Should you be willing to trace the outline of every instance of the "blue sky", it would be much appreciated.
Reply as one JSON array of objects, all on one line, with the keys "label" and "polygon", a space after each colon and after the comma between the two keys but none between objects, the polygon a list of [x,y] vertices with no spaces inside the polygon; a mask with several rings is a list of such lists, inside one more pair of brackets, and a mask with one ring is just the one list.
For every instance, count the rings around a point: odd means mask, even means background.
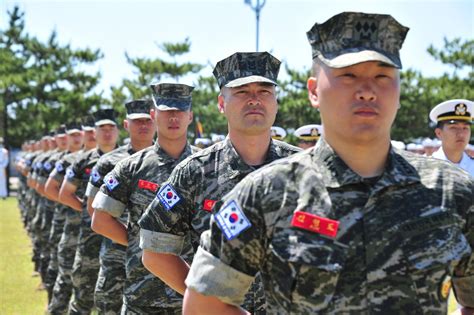
[{"label": "blue sky", "polygon": [[[164,53],[158,49],[157,45],[164,42],[177,42],[189,37],[192,44],[190,53],[177,59],[183,61],[189,60],[207,65],[202,74],[211,75],[213,65],[218,61],[237,51],[255,51],[255,12],[241,0],[210,0],[204,1],[176,0],[122,1],[118,0],[54,1],[33,0],[25,1],[1,0],[0,5],[0,27],[5,28],[8,21],[6,12],[17,3],[26,14],[26,29],[32,35],[45,39],[56,29],[60,43],[70,43],[74,47],[100,48],[105,56],[93,69],[102,72],[102,79],[98,91],[108,95],[110,85],[119,85],[122,79],[133,76],[133,68],[126,63],[125,52],[134,57],[165,57]],[[356,11],[391,14],[403,25],[411,28],[401,52],[402,61],[405,69],[412,68],[419,70],[426,76],[438,76],[449,70],[429,56],[426,50],[430,43],[441,49],[444,37],[452,38],[474,39],[474,0],[437,1],[433,0],[333,0],[329,1],[311,0],[267,0],[261,13],[260,26],[260,49],[269,51],[292,68],[308,69],[311,61],[311,51],[305,34],[315,22],[323,22],[335,14],[345,11]],[[193,77],[186,78],[181,82],[192,84]]]}]

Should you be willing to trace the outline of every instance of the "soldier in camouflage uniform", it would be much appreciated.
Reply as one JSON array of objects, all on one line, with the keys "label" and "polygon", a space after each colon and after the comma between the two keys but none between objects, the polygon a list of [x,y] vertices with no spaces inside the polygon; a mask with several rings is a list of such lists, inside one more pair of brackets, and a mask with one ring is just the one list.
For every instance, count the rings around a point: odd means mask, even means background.
[{"label": "soldier in camouflage uniform", "polygon": [[41,244],[40,261],[40,266],[39,271],[43,282],[46,287],[46,278],[50,255],[50,251],[51,249],[49,241],[49,235],[51,227],[54,210],[56,203],[48,198],[45,192],[45,185],[50,173],[54,167],[56,161],[66,153],[67,145],[67,139],[65,125],[61,125],[56,131],[54,137],[54,141],[57,147],[53,150],[43,162],[41,168],[37,171],[36,180],[36,190],[42,197],[42,207],[38,208],[39,226],[38,237]]},{"label": "soldier in camouflage uniform", "polygon": [[65,220],[66,206],[60,203],[58,199],[59,191],[62,182],[65,175],[65,168],[70,165],[78,155],[82,145],[84,137],[79,125],[75,124],[67,124],[65,128],[67,147],[62,156],[58,156],[57,161],[53,164],[51,161],[52,169],[45,184],[44,191],[47,198],[55,203],[50,226],[48,233],[48,249],[45,255],[49,254],[49,258],[43,258],[48,260],[48,264],[46,268],[45,285],[48,295],[48,305],[51,300],[53,288],[58,274],[58,265],[57,256],[58,246],[63,230]]},{"label": "soldier in camouflage uniform", "polygon": [[[299,151],[298,148],[277,140],[271,140],[270,129],[275,119],[278,108],[275,88],[280,62],[268,52],[261,53],[237,53],[217,63],[214,73],[221,90],[218,100],[219,111],[225,115],[228,121],[229,134],[226,139],[193,155],[178,165],[173,171],[169,178],[161,187],[156,197],[139,222],[141,228],[140,245],[143,250],[143,263],[152,272],[182,295],[185,289],[184,281],[189,267],[180,256],[185,238],[190,237],[195,252],[198,248],[200,234],[209,228],[209,219],[214,202],[222,197],[247,175],[261,166]],[[255,307],[253,294],[257,291],[257,285],[250,293],[245,304],[246,309],[260,313],[264,312],[265,304],[262,293],[257,299]]]},{"label": "soldier in camouflage uniform", "polygon": [[[181,314],[182,302],[182,296],[170,288],[146,269],[141,262],[142,252],[139,246],[139,228],[137,223],[145,209],[154,198],[160,183],[165,181],[175,166],[198,149],[189,145],[187,141],[187,129],[192,120],[191,103],[191,95],[192,87],[182,84],[171,84],[163,83],[151,86],[153,91],[155,110],[150,111],[157,125],[158,136],[156,144],[120,162],[108,176],[109,181],[101,187],[93,203],[95,210],[93,220],[93,228],[98,230],[101,234],[127,246],[126,259],[126,277],[124,289],[124,303],[122,309],[122,314]],[[191,254],[191,248],[189,240],[180,255]],[[122,223],[120,218],[127,216],[126,222]],[[109,184],[111,178],[113,185]]]},{"label": "soldier in camouflage uniform", "polygon": [[18,172],[19,176],[19,183],[17,195],[18,204],[19,206],[23,224],[25,227],[26,221],[26,205],[25,207],[26,191],[27,186],[26,183],[26,176],[22,173],[26,165],[25,162],[26,162],[25,158],[29,153],[31,149],[31,145],[29,141],[27,141],[22,144],[22,150],[17,156],[15,160],[15,167]]},{"label": "soldier in camouflage uniform", "polygon": [[[90,222],[88,218],[87,208],[84,196],[86,189],[87,183],[93,167],[97,161],[104,153],[112,151],[116,146],[118,135],[118,130],[115,120],[115,111],[111,109],[101,109],[93,114],[97,147],[84,153],[75,160],[73,164],[68,167],[66,171],[66,177],[62,185],[60,193],[60,199],[75,211],[70,215],[74,217],[74,224],[71,224],[71,230],[73,233],[69,235],[68,240],[74,239],[74,246],[71,246],[69,250],[67,260],[70,267],[70,289],[77,289],[82,265],[78,265],[75,259],[77,250],[82,247],[87,240],[90,233]],[[74,309],[69,308],[70,312],[74,312]],[[65,232],[68,225],[66,220]],[[88,297],[92,301],[92,297]]]},{"label": "soldier in camouflage uniform", "polygon": [[[68,306],[72,291],[72,283],[71,278],[72,268],[79,230],[80,216],[62,196],[61,193],[68,176],[71,176],[71,166],[84,155],[92,150],[91,145],[96,144],[94,131],[84,131],[84,146],[82,150],[67,154],[56,163],[55,170],[51,173],[46,186],[46,191],[52,195],[56,195],[58,201],[63,205],[56,208],[50,235],[51,242],[58,242],[57,253],[52,252],[48,269],[48,277],[53,277],[57,266],[57,274],[52,293],[51,300],[48,306],[48,311],[52,314],[63,314],[67,312]],[[68,133],[76,134],[80,127],[77,123],[72,123],[68,125]],[[56,258],[52,257],[55,253]]]},{"label": "soldier in camouflage uniform", "polygon": [[27,183],[32,190],[33,199],[31,213],[30,229],[33,247],[33,259],[36,271],[41,275],[41,253],[44,243],[41,238],[41,215],[45,206],[45,199],[37,190],[37,183],[38,173],[43,169],[43,165],[45,162],[51,155],[56,146],[55,142],[53,142],[50,135],[44,135],[40,141],[41,151],[32,161],[33,166],[28,175]]},{"label": "soldier in camouflage uniform", "polygon": [[[133,120],[124,120],[124,127],[127,131],[133,129],[134,142],[120,147],[100,157],[92,169],[85,196],[87,197],[87,217],[84,212],[84,218],[88,222],[83,222],[78,249],[76,253],[75,266],[73,274],[74,298],[70,305],[70,314],[88,314],[94,305],[94,297],[96,306],[101,314],[119,314],[122,303],[123,283],[125,276],[124,266],[125,262],[125,247],[119,244],[112,244],[90,229],[92,212],[91,204],[96,192],[92,183],[103,183],[103,177],[121,160],[129,156],[135,152],[152,144],[154,132],[151,120],[133,116]],[[127,110],[144,110],[148,105],[147,112],[149,109],[149,103],[140,100],[126,104]]]},{"label": "soldier in camouflage uniform", "polygon": [[324,129],[323,136],[314,147],[265,167],[243,180],[215,208],[210,230],[202,235],[202,245],[195,257],[186,282],[188,286],[184,304],[184,314],[234,314],[255,274],[261,271],[270,314],[446,314],[451,283],[459,303],[472,315],[474,304],[474,269],[472,249],[474,245],[474,184],[467,174],[446,163],[395,149],[390,146],[390,129],[399,106],[400,85],[398,69],[401,65],[398,52],[408,30],[390,16],[352,12],[339,14],[322,24],[316,24],[307,34],[313,48],[314,76],[307,80],[311,104],[320,110]]},{"label": "soldier in camouflage uniform", "polygon": [[35,193],[34,189],[30,187],[29,173],[33,170],[33,161],[37,155],[41,153],[40,146],[40,141],[33,141],[31,144],[31,151],[25,155],[24,162],[22,169],[22,173],[26,180],[25,195],[24,205],[25,209],[24,220],[26,229],[30,238],[31,238],[31,222],[34,215],[33,208],[34,197]]}]

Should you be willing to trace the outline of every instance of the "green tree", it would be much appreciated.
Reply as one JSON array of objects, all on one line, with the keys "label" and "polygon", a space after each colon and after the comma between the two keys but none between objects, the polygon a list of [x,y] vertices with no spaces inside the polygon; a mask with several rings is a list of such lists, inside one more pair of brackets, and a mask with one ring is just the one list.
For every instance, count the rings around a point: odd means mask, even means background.
[{"label": "green tree", "polygon": [[[204,66],[198,63],[186,62],[181,62],[180,59],[191,50],[191,42],[187,37],[183,42],[171,43],[168,42],[158,46],[163,56],[156,58],[137,57],[133,58],[125,54],[128,63],[133,67],[137,77],[124,79],[119,87],[112,87],[111,102],[114,108],[124,114],[124,104],[128,99],[147,98],[151,96],[149,85],[155,82],[178,82],[184,77],[198,74]],[[196,121],[198,120],[203,124],[206,135],[211,131],[218,132],[224,132],[227,127],[225,120],[218,112],[216,106],[218,92],[214,79],[198,76],[197,83],[193,95],[193,109],[195,120],[190,129],[191,136],[194,136],[194,130],[196,130]]]},{"label": "green tree", "polygon": [[16,6],[12,11],[8,12],[10,19],[9,28],[0,32],[0,64],[4,65],[0,71],[1,92],[0,102],[3,107],[3,113],[8,113],[4,120],[7,124],[9,144],[17,147],[26,139],[41,136],[60,124],[86,115],[92,108],[101,104],[103,99],[100,95],[92,92],[100,80],[100,73],[91,74],[81,69],[88,65],[92,65],[103,56],[99,50],[83,49],[74,49],[69,44],[63,45],[58,42],[57,34],[54,30],[45,43],[27,34],[24,28],[24,14]]},{"label": "green tree", "polygon": [[417,71],[409,69],[401,73],[401,95],[400,102],[401,106],[392,130],[392,137],[397,140],[410,141],[417,138],[424,137],[434,137],[433,126],[429,119],[429,113],[434,106],[444,101],[451,99],[474,99],[474,49],[474,40],[463,40],[459,39],[449,40],[445,39],[444,49],[436,49],[431,45],[427,50],[430,55],[437,60],[448,66],[452,69],[452,73],[445,73],[439,77],[424,77]]}]

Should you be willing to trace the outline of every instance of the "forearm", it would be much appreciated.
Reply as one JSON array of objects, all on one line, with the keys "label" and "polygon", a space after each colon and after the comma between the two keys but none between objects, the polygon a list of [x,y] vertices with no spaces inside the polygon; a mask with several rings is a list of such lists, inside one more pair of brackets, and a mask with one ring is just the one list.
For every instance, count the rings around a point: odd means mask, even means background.
[{"label": "forearm", "polygon": [[180,257],[172,254],[156,253],[147,250],[143,250],[142,260],[145,267],[156,276],[177,292],[183,295],[186,289],[185,280],[189,271],[189,265]]},{"label": "forearm", "polygon": [[68,206],[73,209],[80,212],[82,211],[82,199],[81,199],[76,195],[72,193],[61,193],[60,191],[59,197],[59,201],[65,205]]},{"label": "forearm", "polygon": [[45,188],[44,184],[41,184],[38,182],[37,181],[36,190],[41,196],[47,197],[45,193]]},{"label": "forearm", "polygon": [[95,232],[104,236],[121,245],[128,246],[128,236],[126,227],[120,222],[115,218],[108,214],[102,211],[94,211],[92,216],[92,220],[91,227]]},{"label": "forearm", "polygon": [[53,201],[58,202],[59,202],[58,198],[59,190],[59,185],[57,181],[51,178],[49,178],[45,186],[45,194],[47,198]]},{"label": "forearm", "polygon": [[211,296],[206,296],[191,289],[186,289],[183,302],[183,315],[201,315],[199,314],[207,315],[216,315],[225,314],[236,315],[251,314],[239,307],[233,305],[227,304],[221,301],[217,297]]}]

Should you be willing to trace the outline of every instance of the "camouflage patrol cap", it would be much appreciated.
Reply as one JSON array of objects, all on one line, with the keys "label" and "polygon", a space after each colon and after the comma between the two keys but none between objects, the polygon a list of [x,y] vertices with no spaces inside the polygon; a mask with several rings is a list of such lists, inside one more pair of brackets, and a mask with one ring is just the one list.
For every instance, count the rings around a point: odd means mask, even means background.
[{"label": "camouflage patrol cap", "polygon": [[91,114],[81,118],[81,127],[83,131],[90,131],[95,129],[95,123],[94,118]]},{"label": "camouflage patrol cap", "polygon": [[183,84],[169,83],[159,83],[150,85],[153,95],[153,101],[158,110],[162,111],[171,110],[175,110],[186,111],[191,108],[192,100],[192,92],[194,87]]},{"label": "camouflage patrol cap", "polygon": [[66,124],[66,134],[70,134],[78,132],[81,132],[81,124],[77,121],[73,121]]},{"label": "camouflage patrol cap", "polygon": [[65,124],[61,124],[55,131],[55,135],[57,136],[61,136],[66,134],[66,126]]},{"label": "camouflage patrol cap", "polygon": [[127,113],[126,118],[129,119],[143,119],[141,118],[151,119],[150,110],[152,102],[151,100],[147,99],[140,99],[136,100],[133,100],[126,103],[125,105]]},{"label": "camouflage patrol cap", "polygon": [[219,88],[226,87],[236,87],[255,82],[266,82],[276,85],[277,78],[281,62],[276,58],[267,52],[250,52],[246,53],[238,52],[218,62],[215,67],[213,73],[218,82]]},{"label": "camouflage patrol cap", "polygon": [[336,68],[341,68],[368,61],[379,61],[401,69],[402,67],[399,52],[409,28],[405,27],[400,24],[390,15],[359,13],[357,12],[344,12],[334,16],[325,22],[321,24],[316,23],[307,33],[308,40],[312,48],[312,55],[313,59],[317,58],[329,67]]},{"label": "camouflage patrol cap", "polygon": [[95,125],[96,127],[109,124],[110,125],[117,125],[116,121],[117,115],[117,114],[114,109],[107,108],[109,109],[100,109],[93,113]]}]

